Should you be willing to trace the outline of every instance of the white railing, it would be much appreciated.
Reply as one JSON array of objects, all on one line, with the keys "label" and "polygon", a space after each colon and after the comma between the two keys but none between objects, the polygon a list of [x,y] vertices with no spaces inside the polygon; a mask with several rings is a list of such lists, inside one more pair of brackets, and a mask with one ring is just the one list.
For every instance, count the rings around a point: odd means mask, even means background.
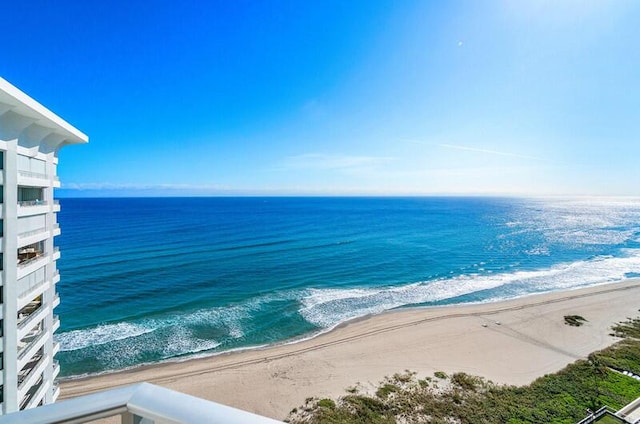
[{"label": "white railing", "polygon": [[18,170],[18,174],[25,177],[43,179],[48,179],[47,175],[46,174],[34,172],[30,171]]},{"label": "white railing", "polygon": [[37,255],[31,258],[24,260],[17,264],[19,268],[23,268],[32,263],[46,256],[42,253],[44,252],[37,252]]},{"label": "white railing", "polygon": [[33,275],[35,278],[34,272],[18,280],[18,290],[19,292],[18,297],[23,298],[33,291],[41,287],[46,284],[46,279],[43,278],[39,279],[33,278],[29,278]]},{"label": "white railing", "polygon": [[39,200],[28,200],[26,201],[18,201],[18,205],[22,207],[42,206],[46,205],[49,203],[47,201]]},{"label": "white railing", "polygon": [[23,329],[28,326],[43,309],[42,306],[42,302],[38,303],[33,303],[33,305],[29,304],[21,309],[18,313],[17,326],[18,330]]},{"label": "white railing", "polygon": [[53,345],[52,355],[54,355],[60,351],[60,343],[54,340]]},{"label": "white railing", "polygon": [[590,424],[595,423],[598,419],[607,414],[615,415],[614,411],[612,411],[609,407],[605,405],[599,409],[577,423],[578,424]]},{"label": "white railing", "polygon": [[33,230],[24,232],[18,234],[18,237],[22,238],[29,237],[29,236],[41,233],[46,232],[46,228],[41,228]]},{"label": "white railing", "polygon": [[36,370],[43,364],[46,359],[46,357],[40,353],[36,354],[30,360],[20,372],[18,372],[18,391],[23,391],[30,379],[35,373]]},{"label": "white railing", "polygon": [[[40,330],[38,334],[37,332],[35,336],[33,339],[27,341],[25,346],[21,349],[19,349],[18,355],[17,359],[19,360],[17,361],[24,359],[28,352],[31,351],[33,346],[37,345],[39,341],[41,341],[44,336],[45,336],[46,332],[42,330]],[[23,337],[23,339],[21,341],[25,339]]]},{"label": "white railing", "polygon": [[147,424],[172,423],[250,424],[276,424],[281,422],[268,418],[147,383],[140,383],[134,385],[108,390],[6,415],[0,417],[0,424],[12,424],[25,423],[36,424],[55,423],[60,424],[85,423],[98,419],[121,415],[121,422],[143,422]]},{"label": "white railing", "polygon": [[31,401],[42,388],[44,384],[44,380],[42,376],[41,376],[31,388],[25,394],[20,404],[20,408],[23,409],[28,406]]}]

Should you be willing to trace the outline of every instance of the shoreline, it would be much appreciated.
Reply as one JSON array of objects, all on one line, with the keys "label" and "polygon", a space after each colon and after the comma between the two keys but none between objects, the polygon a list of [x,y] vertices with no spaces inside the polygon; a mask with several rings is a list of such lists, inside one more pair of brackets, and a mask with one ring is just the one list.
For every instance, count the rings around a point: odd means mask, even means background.
[{"label": "shoreline", "polygon": [[600,283],[592,285],[568,288],[563,290],[555,290],[536,293],[530,293],[516,297],[476,302],[458,303],[422,306],[402,306],[377,313],[354,317],[338,323],[331,327],[296,337],[267,344],[239,347],[223,351],[211,353],[193,353],[182,356],[169,358],[155,362],[142,363],[123,368],[70,376],[58,377],[56,381],[63,383],[80,380],[84,380],[106,376],[113,374],[126,373],[142,369],[152,368],[163,365],[208,359],[228,355],[232,355],[250,351],[260,351],[307,342],[353,324],[389,314],[393,314],[411,311],[431,310],[435,311],[445,309],[466,307],[482,305],[492,305],[556,293],[567,293],[599,287],[615,285],[635,281],[640,285],[640,277],[634,277],[619,281]]},{"label": "shoreline", "polygon": [[[310,396],[326,396],[335,397],[345,394],[345,389],[359,382],[365,388],[371,388],[388,375],[408,369],[427,375],[437,370],[448,372],[463,371],[482,376],[498,383],[517,384],[527,383],[546,373],[556,371],[579,358],[613,343],[616,339],[608,335],[610,326],[630,316],[637,316],[640,303],[640,279],[628,279],[621,282],[603,284],[582,288],[550,292],[494,302],[423,307],[401,308],[349,320],[328,330],[301,340],[285,341],[277,344],[144,365],[128,369],[86,376],[70,377],[60,381],[62,399],[141,381],[147,381],[215,401],[280,419]],[[570,327],[564,324],[559,310],[584,316],[589,321],[581,327]]]}]

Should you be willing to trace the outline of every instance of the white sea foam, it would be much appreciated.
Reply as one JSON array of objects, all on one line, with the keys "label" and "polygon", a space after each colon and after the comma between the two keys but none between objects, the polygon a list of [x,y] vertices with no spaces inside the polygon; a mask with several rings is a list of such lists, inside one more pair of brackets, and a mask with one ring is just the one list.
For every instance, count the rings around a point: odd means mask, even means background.
[{"label": "white sea foam", "polygon": [[66,351],[77,350],[91,346],[100,345],[111,342],[139,336],[155,330],[139,324],[124,322],[111,324],[104,324],[88,329],[75,330],[62,333],[55,334],[54,337],[60,344],[60,351]]},{"label": "white sea foam", "polygon": [[[136,350],[133,339],[148,333],[171,329],[172,332],[179,332],[181,328],[191,326],[202,326],[226,328],[229,336],[236,339],[244,336],[242,321],[251,317],[251,312],[266,300],[257,299],[242,305],[236,305],[198,310],[186,313],[174,313],[159,317],[142,319],[131,322],[122,322],[110,324],[102,324],[91,328],[75,330],[56,334],[55,338],[60,342],[62,351],[71,351],[112,342],[132,339],[129,344],[131,349]],[[212,349],[221,344],[217,342],[203,343],[194,347],[185,346],[185,340],[174,338],[169,342],[176,347],[174,354],[186,353]],[[184,353],[179,351],[181,345],[185,349]]]},{"label": "white sea foam", "polygon": [[519,295],[536,292],[564,289],[624,280],[626,274],[640,271],[640,250],[628,249],[623,257],[599,257],[589,260],[557,265],[548,269],[533,271],[519,271],[504,273],[462,275],[457,277],[384,288],[333,289],[309,289],[301,300],[300,314],[310,323],[323,328],[328,328],[347,320],[407,305],[427,303],[450,299],[480,291],[504,287]]},{"label": "white sea foam", "polygon": [[189,329],[184,327],[176,327],[171,333],[168,339],[161,348],[164,358],[169,358],[180,355],[191,354],[213,349],[221,344],[214,340],[203,339],[195,337]]}]

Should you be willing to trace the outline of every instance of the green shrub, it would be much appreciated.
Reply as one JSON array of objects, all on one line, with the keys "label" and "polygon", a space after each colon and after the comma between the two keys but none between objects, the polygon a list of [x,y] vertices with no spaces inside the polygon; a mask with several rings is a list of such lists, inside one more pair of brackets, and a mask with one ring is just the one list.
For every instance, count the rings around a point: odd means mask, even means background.
[{"label": "green shrub", "polygon": [[391,393],[397,392],[399,390],[398,386],[392,385],[394,384],[388,384],[388,383],[378,388],[376,392],[376,396],[383,399],[388,397]]},{"label": "green shrub", "polygon": [[581,316],[577,315],[565,315],[564,318],[565,324],[572,326],[581,326],[587,320]]},{"label": "green shrub", "polygon": [[317,406],[322,408],[335,409],[336,405],[334,401],[330,399],[326,399],[326,398],[318,401]]}]

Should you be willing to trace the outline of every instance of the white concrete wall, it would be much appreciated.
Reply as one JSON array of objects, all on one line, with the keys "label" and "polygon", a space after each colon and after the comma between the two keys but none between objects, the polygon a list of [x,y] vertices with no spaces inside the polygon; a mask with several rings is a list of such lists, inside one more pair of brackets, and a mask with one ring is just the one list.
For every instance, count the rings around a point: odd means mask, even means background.
[{"label": "white concrete wall", "polygon": [[[56,259],[60,256],[54,252],[54,237],[60,232],[53,227],[57,221],[55,214],[60,208],[53,203],[54,188],[61,186],[56,175],[57,151],[65,145],[83,143],[89,141],[86,136],[0,77],[0,149],[4,162],[0,177],[4,200],[0,208],[3,230],[1,245],[3,268],[0,272],[0,281],[3,299],[0,309],[3,331],[0,347],[2,351],[4,367],[0,374],[4,395],[0,413],[8,413],[19,409],[23,396],[42,374],[43,383],[27,406],[34,407],[42,398],[45,403],[54,401],[53,342],[53,307],[55,296],[55,284],[59,278],[56,272]],[[17,266],[17,248],[42,241],[45,253],[43,257],[24,266]],[[41,347],[44,352],[44,359],[38,363],[22,388],[18,389],[18,372]],[[17,324],[17,312],[37,296],[42,296],[43,303],[39,311],[19,328]],[[18,341],[41,324],[45,336],[24,347],[25,356],[18,361]],[[18,205],[19,187],[27,187],[23,194],[31,200],[35,197],[43,203],[36,206]]]}]

